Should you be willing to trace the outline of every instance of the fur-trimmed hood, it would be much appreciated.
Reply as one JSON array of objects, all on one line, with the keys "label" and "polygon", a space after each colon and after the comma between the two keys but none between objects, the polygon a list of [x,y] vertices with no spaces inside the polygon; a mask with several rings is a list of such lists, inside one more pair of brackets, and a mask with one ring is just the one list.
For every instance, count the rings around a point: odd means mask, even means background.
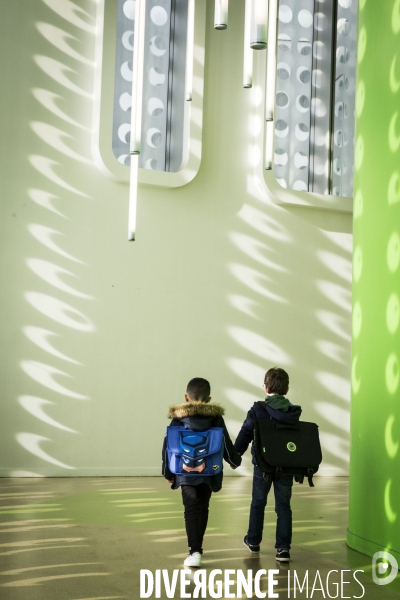
[{"label": "fur-trimmed hood", "polygon": [[168,416],[168,418],[181,420],[186,418],[201,417],[206,417],[210,418],[221,417],[224,415],[225,409],[220,405],[214,403],[194,402],[186,402],[182,404],[170,406]]}]

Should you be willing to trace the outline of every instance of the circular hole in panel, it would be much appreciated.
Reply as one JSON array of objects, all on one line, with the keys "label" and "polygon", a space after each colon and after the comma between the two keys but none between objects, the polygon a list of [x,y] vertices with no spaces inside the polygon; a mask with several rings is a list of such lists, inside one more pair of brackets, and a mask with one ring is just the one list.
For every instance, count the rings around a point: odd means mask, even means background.
[{"label": "circular hole in panel", "polygon": [[167,12],[162,6],[156,5],[151,9],[150,13],[150,17],[153,23],[158,26],[162,26],[166,24],[168,20],[168,16]]},{"label": "circular hole in panel", "polygon": [[278,148],[274,150],[274,164],[277,166],[284,166],[287,164],[288,160],[288,155],[286,151],[282,149]]},{"label": "circular hole in panel", "polygon": [[291,42],[289,41],[284,41],[278,40],[278,49],[282,52],[287,52],[291,50]]},{"label": "circular hole in panel", "polygon": [[161,131],[156,128],[150,128],[146,133],[146,141],[149,146],[153,148],[156,148],[160,146],[162,142],[162,136]]},{"label": "circular hole in panel", "polygon": [[333,195],[336,196],[342,196],[342,190],[341,186],[334,186],[332,192]]},{"label": "circular hole in panel", "polygon": [[132,70],[133,66],[131,62],[127,61],[122,64],[120,69],[121,75],[125,81],[132,82],[133,76],[133,72]]},{"label": "circular hole in panel", "polygon": [[156,117],[161,116],[164,111],[164,105],[160,98],[152,97],[148,100],[147,105],[147,110],[150,115],[154,117]]},{"label": "circular hole in panel", "polygon": [[308,188],[307,183],[301,180],[296,180],[293,184],[292,189],[298,191],[308,191]]},{"label": "circular hole in panel", "polygon": [[348,90],[349,86],[349,80],[347,76],[343,75],[339,77],[337,85],[338,85],[339,91],[343,92]]},{"label": "circular hole in panel", "polygon": [[124,143],[130,143],[130,134],[131,128],[130,124],[125,123],[121,125],[120,125],[118,129],[118,136],[120,140]]},{"label": "circular hole in panel", "polygon": [[348,142],[348,138],[346,132],[345,132],[341,130],[336,130],[334,133],[334,142],[337,147],[341,147],[346,146]]},{"label": "circular hole in panel", "polygon": [[280,51],[285,52],[290,51],[291,47],[291,40],[289,35],[285,34],[279,34],[277,44],[278,42],[278,47]]},{"label": "circular hole in panel", "polygon": [[145,163],[145,168],[151,170],[158,170],[158,162],[156,159],[152,158],[150,159],[148,159]]},{"label": "circular hole in panel", "polygon": [[119,100],[119,104],[122,110],[126,111],[130,111],[132,106],[132,97],[130,93],[125,92],[120,96]]},{"label": "circular hole in panel", "polygon": [[276,97],[276,105],[281,108],[286,108],[289,104],[289,99],[288,95],[284,92],[277,92]]},{"label": "circular hole in panel", "polygon": [[295,130],[295,134],[296,138],[300,141],[306,141],[309,137],[309,129],[307,125],[303,123],[300,123],[296,125]]},{"label": "circular hole in panel", "polygon": [[126,166],[130,166],[130,161],[131,163],[130,156],[131,155],[125,154],[118,156],[118,161],[122,164]]},{"label": "circular hole in panel", "polygon": [[312,50],[312,46],[310,41],[306,39],[302,38],[301,37],[297,44],[297,49],[300,54],[304,56],[307,56],[311,54]]},{"label": "circular hole in panel", "polygon": [[288,70],[286,69],[281,68],[277,70],[277,77],[282,80],[285,80],[289,79],[290,75]]},{"label": "circular hole in panel", "polygon": [[293,15],[292,11],[288,5],[280,5],[279,8],[279,20],[283,23],[287,24],[288,23],[292,20]]},{"label": "circular hole in panel", "polygon": [[335,104],[335,116],[339,119],[347,118],[348,116],[348,107],[346,103],[342,102],[339,102]]},{"label": "circular hole in panel", "polygon": [[125,31],[121,38],[123,46],[129,51],[133,51],[134,49],[133,42],[134,44],[134,35],[133,31]]},{"label": "circular hole in panel", "polygon": [[301,112],[306,112],[309,110],[310,106],[310,101],[308,97],[304,95],[298,95],[296,99],[296,108]]},{"label": "circular hole in panel", "polygon": [[307,28],[312,26],[313,22],[313,16],[311,12],[308,10],[304,9],[299,11],[298,16],[298,21],[301,26]]},{"label": "circular hole in panel", "polygon": [[301,170],[306,168],[308,165],[308,156],[305,154],[301,152],[296,152],[294,156],[294,164],[296,168]]},{"label": "circular hole in panel", "polygon": [[343,143],[343,134],[342,130],[336,130],[334,133],[334,142],[337,147],[342,147]]},{"label": "circular hole in panel", "polygon": [[352,0],[338,0],[339,4],[341,7],[346,9],[349,8],[352,4]]},{"label": "circular hole in panel", "polygon": [[276,136],[282,138],[287,136],[289,132],[289,128],[287,123],[286,121],[282,119],[278,119],[275,124],[275,132]]},{"label": "circular hole in panel", "polygon": [[290,75],[290,68],[288,64],[283,62],[281,62],[277,64],[277,76],[280,80],[284,80],[285,81],[289,79]]},{"label": "circular hole in panel", "polygon": [[339,46],[337,49],[336,54],[337,61],[341,63],[341,64],[345,64],[349,62],[350,58],[350,53],[349,49],[344,46]]},{"label": "circular hole in panel", "polygon": [[300,82],[304,84],[308,84],[311,80],[311,74],[310,70],[303,66],[302,66],[297,69],[297,77]]},{"label": "circular hole in panel", "polygon": [[152,67],[149,71],[148,78],[151,85],[156,86],[164,84],[166,79],[165,74],[162,73],[159,68],[155,67]]},{"label": "circular hole in panel", "polygon": [[333,137],[335,144],[338,148],[343,148],[341,147],[346,146],[348,141],[346,132],[341,129],[337,129],[333,135]]},{"label": "circular hole in panel", "polygon": [[337,175],[341,175],[345,174],[347,170],[347,166],[345,162],[342,158],[336,158],[333,162],[333,169],[335,174]]},{"label": "circular hole in panel", "polygon": [[350,23],[347,18],[346,20],[345,18],[341,18],[338,20],[337,27],[338,33],[344,36],[346,36],[350,33],[351,27]]},{"label": "circular hole in panel", "polygon": [[164,55],[166,51],[166,49],[165,44],[161,36],[155,36],[153,37],[152,37],[149,44],[151,53],[155,56],[160,57]]},{"label": "circular hole in panel", "polygon": [[134,20],[135,14],[135,1],[133,0],[126,0],[123,5],[123,12],[127,19]]}]

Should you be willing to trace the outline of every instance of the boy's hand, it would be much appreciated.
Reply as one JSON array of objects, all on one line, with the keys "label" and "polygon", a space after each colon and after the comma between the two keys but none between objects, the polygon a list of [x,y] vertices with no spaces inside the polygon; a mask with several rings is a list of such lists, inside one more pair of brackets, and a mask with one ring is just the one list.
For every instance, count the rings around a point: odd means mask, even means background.
[{"label": "boy's hand", "polygon": [[172,484],[173,482],[174,484],[175,479],[174,478],[172,479],[166,479],[167,482]]},{"label": "boy's hand", "polygon": [[237,466],[235,466],[231,464],[230,463],[230,468],[234,470],[237,469]]}]

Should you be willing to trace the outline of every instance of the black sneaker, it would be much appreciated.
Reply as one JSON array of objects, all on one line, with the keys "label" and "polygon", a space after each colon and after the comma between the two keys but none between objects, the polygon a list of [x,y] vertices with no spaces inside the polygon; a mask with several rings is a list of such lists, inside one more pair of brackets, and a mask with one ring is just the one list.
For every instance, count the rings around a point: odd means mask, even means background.
[{"label": "black sneaker", "polygon": [[285,549],[278,549],[277,552],[276,556],[276,560],[282,562],[289,562],[290,560],[290,555],[289,550]]},{"label": "black sneaker", "polygon": [[251,553],[259,553],[260,551],[260,545],[253,545],[248,543],[247,538],[247,534],[244,538],[243,542],[246,547],[248,548]]}]

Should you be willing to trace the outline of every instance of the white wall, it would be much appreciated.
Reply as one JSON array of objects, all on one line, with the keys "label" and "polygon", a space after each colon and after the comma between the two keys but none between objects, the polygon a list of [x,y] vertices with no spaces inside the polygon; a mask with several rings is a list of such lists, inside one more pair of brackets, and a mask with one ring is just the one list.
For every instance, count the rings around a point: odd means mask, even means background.
[{"label": "white wall", "polygon": [[[2,350],[1,358],[2,406],[0,445],[0,475],[139,475],[160,473],[160,451],[169,404],[180,402],[188,380],[196,375],[210,379],[213,399],[223,404],[233,437],[253,401],[261,398],[264,371],[275,364],[288,369],[291,381],[289,399],[303,406],[303,419],[319,422],[323,445],[325,474],[347,473],[350,327],[351,216],[317,209],[281,207],[274,204],[263,181],[259,155],[261,150],[259,90],[241,88],[243,6],[232,3],[227,32],[214,32],[212,4],[208,8],[202,164],[197,177],[189,184],[177,190],[143,186],[139,190],[137,242],[126,242],[128,188],[106,179],[93,164],[90,153],[94,40],[95,1],[16,0],[1,6],[2,79],[1,142],[2,193],[0,229],[2,280],[0,305]],[[75,54],[59,44],[65,33],[67,42]]]}]

